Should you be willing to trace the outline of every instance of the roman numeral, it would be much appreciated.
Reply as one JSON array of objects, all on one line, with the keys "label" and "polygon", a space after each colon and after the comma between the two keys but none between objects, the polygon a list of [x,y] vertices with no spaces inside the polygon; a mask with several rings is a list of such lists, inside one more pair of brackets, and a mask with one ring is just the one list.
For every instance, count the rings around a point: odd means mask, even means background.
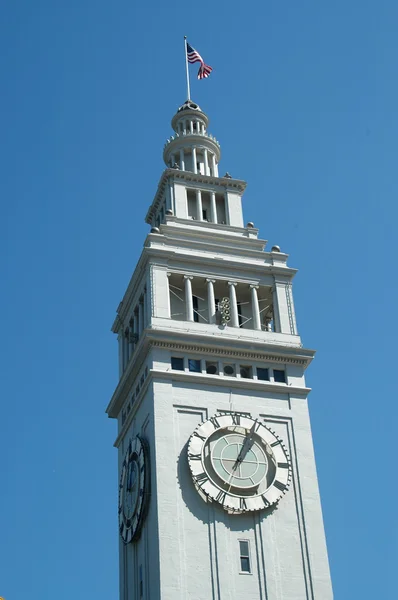
[{"label": "roman numeral", "polygon": [[212,424],[213,425],[215,429],[220,428],[220,425],[216,417],[212,417],[209,419]]},{"label": "roman numeral", "polygon": [[193,435],[196,437],[200,438],[203,442],[204,440],[205,442],[206,438],[207,437],[203,436],[196,431],[194,431]]},{"label": "roman numeral", "polygon": [[216,501],[220,502],[220,503],[224,504],[224,503],[226,496],[226,492],[220,491],[216,497]]},{"label": "roman numeral", "polygon": [[197,483],[198,483],[201,485],[207,481],[208,479],[207,473],[203,472],[199,474],[195,477]]},{"label": "roman numeral", "polygon": [[277,488],[277,489],[281,491],[285,491],[287,487],[286,485],[277,480],[275,480],[273,484],[273,486]]},{"label": "roman numeral", "polygon": [[236,413],[232,413],[232,421],[234,425],[240,425],[240,415]]},{"label": "roman numeral", "polygon": [[200,460],[201,458],[201,454],[196,454],[188,453],[188,458],[192,460]]},{"label": "roman numeral", "polygon": [[242,510],[246,510],[247,508],[246,500],[244,498],[240,498],[240,509]]},{"label": "roman numeral", "polygon": [[261,495],[261,497],[264,503],[265,507],[271,506],[270,505],[270,503],[264,495]]},{"label": "roman numeral", "polygon": [[289,467],[289,463],[285,462],[278,462],[277,465],[278,467],[288,469]]},{"label": "roman numeral", "polygon": [[271,445],[271,447],[274,447],[281,443],[281,440],[278,440],[276,441],[269,445]]}]

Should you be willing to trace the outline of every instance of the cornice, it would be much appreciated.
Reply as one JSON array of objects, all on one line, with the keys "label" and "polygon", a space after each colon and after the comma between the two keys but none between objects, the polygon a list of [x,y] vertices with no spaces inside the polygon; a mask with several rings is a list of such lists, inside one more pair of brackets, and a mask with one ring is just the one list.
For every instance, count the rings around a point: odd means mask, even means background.
[{"label": "cornice", "polygon": [[[156,340],[151,342],[151,347],[156,347],[165,348],[182,352],[200,353],[217,357],[223,357],[241,359],[247,359],[255,361],[270,362],[299,365],[305,368],[313,357],[290,357],[285,355],[268,352],[264,352],[245,350],[234,350],[226,348],[219,348],[214,346],[198,344],[193,344],[181,342],[173,342]],[[299,347],[297,350],[300,351]]]},{"label": "cornice", "polygon": [[[243,262],[231,256],[214,256],[215,248],[211,251],[208,244],[201,242],[197,244],[192,244],[190,254],[177,253],[175,247],[160,246],[150,247],[147,248],[148,253],[153,257],[162,257],[162,259],[172,260],[187,261],[192,265],[201,264],[201,270],[205,271],[204,267],[208,266],[221,265],[223,272],[227,268],[235,269],[240,268],[244,268],[252,273],[256,273],[276,275],[280,276],[280,282],[286,282],[291,281],[297,272],[297,269],[285,266],[278,266],[261,262],[254,263],[250,262]],[[192,253],[192,249],[196,249],[200,245],[207,249],[208,257],[204,254],[197,256]],[[266,253],[262,253],[263,260]],[[232,277],[228,275],[229,280]]]}]

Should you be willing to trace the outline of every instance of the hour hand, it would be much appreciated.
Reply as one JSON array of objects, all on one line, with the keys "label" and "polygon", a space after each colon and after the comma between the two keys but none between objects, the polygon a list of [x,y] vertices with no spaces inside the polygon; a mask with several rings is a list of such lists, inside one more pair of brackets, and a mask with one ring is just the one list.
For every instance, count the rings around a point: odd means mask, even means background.
[{"label": "hour hand", "polygon": [[251,448],[253,439],[253,435],[257,421],[257,419],[253,424],[253,425],[249,431],[249,432],[240,451],[235,464],[239,464],[245,457],[250,448]]}]

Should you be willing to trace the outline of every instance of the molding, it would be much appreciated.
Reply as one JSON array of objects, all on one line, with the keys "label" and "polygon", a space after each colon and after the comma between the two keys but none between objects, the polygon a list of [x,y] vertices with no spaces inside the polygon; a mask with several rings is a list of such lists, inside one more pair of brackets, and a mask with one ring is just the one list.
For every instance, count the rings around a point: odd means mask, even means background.
[{"label": "molding", "polygon": [[[298,270],[285,266],[278,266],[265,263],[264,259],[268,257],[266,252],[260,253],[255,258],[260,258],[260,254],[263,262],[244,262],[227,253],[220,253],[220,246],[210,247],[208,243],[204,242],[200,242],[187,248],[183,247],[183,242],[179,240],[181,245],[168,246],[164,245],[147,247],[146,250],[151,256],[173,261],[188,262],[192,265],[197,264],[203,265],[218,266],[225,274],[226,268],[237,269],[243,269],[250,272],[259,272],[263,275],[276,275],[285,279],[279,283],[287,284],[296,274]],[[244,256],[250,259],[255,252],[251,251],[245,252],[241,251],[238,256]],[[176,248],[187,250],[185,253],[176,252]],[[210,276],[202,267],[203,276]],[[203,253],[199,255],[191,253],[196,250]],[[147,238],[151,238],[156,234],[149,234]],[[218,276],[211,274],[211,278],[217,278]],[[231,279],[230,274],[223,277]],[[168,268],[173,270],[169,261]],[[214,253],[218,254],[215,258]]]},{"label": "molding", "polygon": [[216,357],[227,357],[243,359],[243,360],[248,359],[256,361],[301,365],[305,368],[308,364],[308,358],[293,358],[275,354],[241,350],[242,351],[219,348],[212,346],[206,346],[180,343],[164,341],[154,341],[149,345],[152,347],[166,348],[171,350],[175,350],[181,352],[187,352],[198,353],[215,356]]}]

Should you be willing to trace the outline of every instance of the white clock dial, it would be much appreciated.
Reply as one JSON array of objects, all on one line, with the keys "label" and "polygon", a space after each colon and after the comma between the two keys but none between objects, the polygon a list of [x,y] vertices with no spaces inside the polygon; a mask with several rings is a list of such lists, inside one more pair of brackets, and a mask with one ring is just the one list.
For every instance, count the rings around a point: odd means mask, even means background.
[{"label": "white clock dial", "polygon": [[122,466],[121,476],[119,488],[119,528],[120,534],[124,542],[128,543],[139,536],[147,505],[149,493],[148,494],[149,479],[146,443],[138,436],[130,441]]},{"label": "white clock dial", "polygon": [[274,432],[262,423],[247,416],[234,413],[216,415],[199,426],[191,436],[188,447],[188,459],[194,483],[197,489],[205,499],[218,501],[228,511],[238,513],[263,509],[276,504],[287,490],[291,476],[290,460],[282,442]]}]

